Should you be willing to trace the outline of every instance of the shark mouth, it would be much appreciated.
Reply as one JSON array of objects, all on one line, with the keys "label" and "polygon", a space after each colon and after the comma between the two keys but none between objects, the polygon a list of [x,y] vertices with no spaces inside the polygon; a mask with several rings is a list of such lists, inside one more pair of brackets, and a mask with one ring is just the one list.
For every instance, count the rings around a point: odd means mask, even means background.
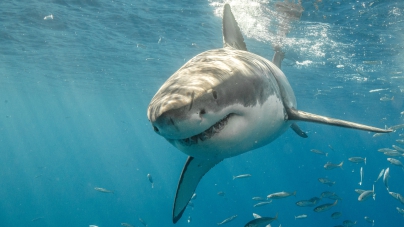
[{"label": "shark mouth", "polygon": [[235,115],[233,114],[228,114],[227,116],[219,121],[203,132],[188,138],[178,140],[182,145],[189,146],[196,144],[200,141],[204,141],[212,137],[216,134],[220,132],[226,125],[231,116]]}]

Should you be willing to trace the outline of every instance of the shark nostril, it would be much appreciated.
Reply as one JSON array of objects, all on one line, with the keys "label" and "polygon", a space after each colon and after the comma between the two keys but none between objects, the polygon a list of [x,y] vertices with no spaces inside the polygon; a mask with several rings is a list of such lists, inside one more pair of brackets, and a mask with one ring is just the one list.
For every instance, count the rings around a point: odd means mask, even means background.
[{"label": "shark nostril", "polygon": [[159,132],[159,129],[155,126],[153,124],[153,128],[155,132]]}]

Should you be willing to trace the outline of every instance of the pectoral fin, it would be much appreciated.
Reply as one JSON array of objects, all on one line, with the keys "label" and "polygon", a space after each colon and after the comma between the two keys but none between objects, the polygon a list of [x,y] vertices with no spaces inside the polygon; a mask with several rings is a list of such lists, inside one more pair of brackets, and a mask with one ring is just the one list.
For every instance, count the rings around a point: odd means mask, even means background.
[{"label": "pectoral fin", "polygon": [[393,131],[388,129],[383,129],[365,125],[347,121],[331,118],[306,112],[294,109],[295,108],[288,108],[287,111],[288,116],[288,120],[295,120],[306,121],[325,124],[332,125],[349,128],[357,129],[367,131],[382,133],[386,133],[391,132]]},{"label": "pectoral fin", "polygon": [[199,182],[204,175],[213,167],[217,164],[223,160],[209,160],[199,159],[192,157],[188,157],[181,174],[177,188],[176,194],[173,207],[173,223],[175,223],[180,219],[196,188]]}]

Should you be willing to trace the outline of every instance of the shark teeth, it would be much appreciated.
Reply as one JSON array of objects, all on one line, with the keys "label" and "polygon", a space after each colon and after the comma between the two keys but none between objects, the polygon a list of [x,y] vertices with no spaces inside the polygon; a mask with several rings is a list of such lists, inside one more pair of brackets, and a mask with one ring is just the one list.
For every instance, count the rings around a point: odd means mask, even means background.
[{"label": "shark teeth", "polygon": [[218,122],[213,125],[209,128],[203,132],[201,133],[185,139],[183,139],[177,140],[182,144],[188,146],[190,146],[196,144],[200,141],[204,141],[207,140],[213,136],[221,131],[226,125],[229,119],[233,114],[230,114]]}]

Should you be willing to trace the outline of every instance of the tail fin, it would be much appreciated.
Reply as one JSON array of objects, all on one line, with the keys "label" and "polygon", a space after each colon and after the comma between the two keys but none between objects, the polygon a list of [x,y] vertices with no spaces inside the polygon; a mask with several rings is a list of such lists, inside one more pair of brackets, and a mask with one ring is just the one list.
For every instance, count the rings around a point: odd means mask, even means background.
[{"label": "tail fin", "polygon": [[342,168],[343,164],[343,160],[338,166],[342,169],[344,168]]}]

